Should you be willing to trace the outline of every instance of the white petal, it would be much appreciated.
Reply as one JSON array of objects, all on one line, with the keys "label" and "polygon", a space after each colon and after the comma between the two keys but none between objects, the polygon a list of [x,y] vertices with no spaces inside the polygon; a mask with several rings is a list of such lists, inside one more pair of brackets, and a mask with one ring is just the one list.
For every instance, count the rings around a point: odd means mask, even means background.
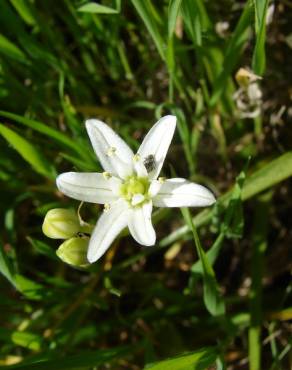
[{"label": "white petal", "polygon": [[149,172],[149,178],[153,179],[157,178],[160,172],[169,147],[171,141],[173,136],[176,125],[176,117],[171,115],[167,115],[169,116],[162,117],[150,130],[144,139],[138,151],[138,153],[144,161],[149,155],[153,155],[155,160],[155,168]]},{"label": "white petal", "polygon": [[94,119],[90,119],[86,121],[86,127],[91,143],[96,154],[104,169],[113,175],[123,178],[133,173],[133,167],[132,160],[134,155],[132,151],[124,141],[107,125],[101,121]]},{"label": "white petal", "polygon": [[148,192],[151,198],[155,197],[157,195],[161,188],[162,184],[162,182],[158,180],[153,180],[150,185]]},{"label": "white petal", "polygon": [[150,202],[143,205],[142,207],[134,208],[129,212],[128,224],[129,230],[134,239],[139,243],[146,246],[150,246],[154,245],[156,240],[156,236],[155,231],[152,225],[151,219],[152,207],[152,203]]},{"label": "white petal", "polygon": [[140,160],[138,161],[134,161],[133,163],[135,171],[138,177],[148,177],[148,174],[146,169],[142,161]]},{"label": "white petal", "polygon": [[112,191],[110,183],[110,180],[105,179],[103,175],[99,173],[84,173],[68,172],[62,174],[57,177],[56,182],[58,189],[64,194],[72,198],[82,201],[102,204],[114,201],[118,198]]},{"label": "white petal", "polygon": [[216,200],[213,194],[205,187],[198,184],[192,183],[184,179],[180,178],[173,178],[165,181],[162,185],[158,193],[152,200],[154,206],[159,207],[202,207],[212,205]]},{"label": "white petal", "polygon": [[110,246],[113,241],[122,230],[127,226],[128,212],[128,206],[123,200],[119,200],[112,204],[108,210],[104,211],[99,219],[91,236],[88,249],[87,258],[90,263],[97,261],[107,250]]}]

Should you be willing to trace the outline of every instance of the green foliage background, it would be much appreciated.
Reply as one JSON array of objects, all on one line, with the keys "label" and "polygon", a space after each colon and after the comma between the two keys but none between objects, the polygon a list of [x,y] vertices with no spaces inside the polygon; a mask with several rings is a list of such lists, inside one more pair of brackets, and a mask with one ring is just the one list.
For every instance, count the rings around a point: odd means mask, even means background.
[{"label": "green foliage background", "polygon": [[[292,175],[291,129],[288,124],[291,111],[291,67],[287,61],[291,55],[291,5],[284,1],[276,2],[272,23],[265,22],[269,4],[267,0],[242,1],[164,0],[121,0],[100,2],[16,0],[1,0],[0,5],[0,148],[1,214],[0,259],[1,282],[0,291],[1,326],[0,331],[0,368],[7,369],[160,369],[225,369],[288,369],[291,365],[291,320],[292,316],[291,285],[291,188],[287,179]],[[176,174],[208,186],[216,194],[218,201],[213,209],[183,211],[165,210],[155,213],[158,242],[155,248],[141,249],[126,233],[117,240],[104,258],[86,270],[73,269],[60,261],[54,254],[59,242],[48,240],[41,232],[42,219],[50,208],[78,207],[78,203],[63,196],[57,191],[54,180],[57,174],[66,171],[101,171],[92,151],[83,124],[85,118],[94,117],[107,121],[135,150],[147,131],[160,115],[174,113],[178,119],[178,128],[164,167],[165,176]],[[253,119],[240,119],[233,96],[238,87],[233,77],[238,69],[247,66],[262,77],[263,102],[260,116]],[[85,206],[81,212],[94,223],[102,208]],[[224,20],[230,27],[222,33],[217,30]]]}]

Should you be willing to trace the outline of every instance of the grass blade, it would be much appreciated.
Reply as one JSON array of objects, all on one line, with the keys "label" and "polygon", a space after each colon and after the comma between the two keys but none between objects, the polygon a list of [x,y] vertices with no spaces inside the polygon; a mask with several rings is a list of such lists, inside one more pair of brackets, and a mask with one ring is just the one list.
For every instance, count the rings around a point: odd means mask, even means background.
[{"label": "grass blade", "polygon": [[252,282],[250,292],[250,326],[248,335],[249,337],[249,352],[250,370],[261,370],[261,341],[262,309],[262,288],[263,266],[263,260],[267,245],[267,239],[269,215],[269,209],[272,192],[267,192],[257,198],[257,205],[255,209],[253,237],[252,238],[253,243],[251,277]]},{"label": "grass blade", "polygon": [[90,2],[90,3],[85,4],[78,8],[79,13],[80,12],[84,12],[102,14],[118,14],[118,10],[102,5],[99,4],[94,2]]},{"label": "grass blade", "polygon": [[150,0],[141,1],[139,0],[132,0],[132,4],[133,4],[136,10],[142,19],[155,44],[158,51],[160,55],[163,60],[165,59],[165,42],[164,42],[154,18],[151,13],[151,7],[153,7]]},{"label": "grass blade", "polygon": [[38,149],[21,136],[12,130],[5,126],[1,124],[0,127],[0,133],[8,142],[27,162],[31,164],[35,171],[51,179],[55,179],[56,175],[56,172],[53,166],[43,155]]},{"label": "grass blade", "polygon": [[0,34],[0,52],[4,54],[10,58],[15,60],[24,64],[29,64],[28,60],[26,56],[21,49],[4,36]]},{"label": "grass blade", "polygon": [[0,115],[7,118],[31,128],[36,131],[46,136],[55,140],[68,148],[81,155],[84,153],[74,141],[55,129],[48,126],[41,122],[12,113],[4,111],[0,111]]},{"label": "grass blade", "polygon": [[266,35],[266,18],[268,7],[269,0],[259,0],[255,1],[254,0],[255,16],[256,41],[256,43],[252,59],[252,68],[254,72],[258,75],[262,75],[264,73],[266,65],[265,45]]},{"label": "grass blade", "polygon": [[122,357],[135,349],[131,345],[131,348],[127,347],[121,347],[113,349],[107,350],[103,350],[87,352],[73,356],[63,357],[58,357],[52,358],[48,360],[44,360],[37,362],[26,362],[25,364],[21,364],[9,366],[0,366],[0,370],[39,370],[57,370],[76,369],[94,367],[98,366],[117,358]]},{"label": "grass blade", "polygon": [[215,273],[203,249],[197,232],[189,211],[187,208],[182,208],[182,213],[187,224],[192,232],[197,251],[199,257],[202,265],[204,286],[204,302],[206,307],[211,314],[215,316],[223,315],[225,312],[225,305],[223,300],[220,294],[216,279]]},{"label": "grass blade", "polygon": [[168,37],[171,38],[174,32],[176,24],[177,17],[179,13],[180,8],[182,1],[183,0],[170,0],[169,4],[168,13]]},{"label": "grass blade", "polygon": [[212,348],[208,348],[200,350],[195,352],[189,353],[155,363],[147,365],[144,370],[181,370],[188,369],[201,370],[206,369],[213,364],[216,360],[217,355],[216,351]]},{"label": "grass blade", "polygon": [[[292,152],[290,151],[280,156],[253,173],[251,176],[247,177],[242,190],[242,200],[245,201],[265,190],[274,186],[280,182],[292,176]],[[175,231],[165,238],[161,240],[160,245],[163,246],[169,245],[190,231],[187,226],[183,226]],[[212,210],[208,209],[202,211],[192,219],[197,227],[199,227],[209,222],[212,217]],[[231,196],[232,191],[229,191],[223,195],[217,200],[223,202],[221,203],[226,205]]]}]

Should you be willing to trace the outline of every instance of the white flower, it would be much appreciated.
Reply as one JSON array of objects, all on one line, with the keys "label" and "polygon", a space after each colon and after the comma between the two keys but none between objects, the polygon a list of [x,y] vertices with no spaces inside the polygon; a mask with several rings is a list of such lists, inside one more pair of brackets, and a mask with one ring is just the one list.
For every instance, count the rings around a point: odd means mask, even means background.
[{"label": "white flower", "polygon": [[91,264],[96,261],[104,254],[118,234],[126,227],[137,242],[146,246],[155,245],[156,235],[151,220],[152,207],[175,207],[208,206],[214,203],[215,199],[212,193],[204,187],[181,178],[166,179],[158,178],[160,172],[175,130],[176,122],[176,117],[169,115],[162,118],[153,126],[144,139],[138,151],[135,155],[125,142],[106,124],[96,119],[86,120],[86,128],[94,150],[105,171],[104,173],[83,173],[69,172],[59,175],[56,182],[60,191],[70,197],[82,201],[104,204],[105,208],[103,213],[99,219],[91,236],[87,256],[88,260]]}]

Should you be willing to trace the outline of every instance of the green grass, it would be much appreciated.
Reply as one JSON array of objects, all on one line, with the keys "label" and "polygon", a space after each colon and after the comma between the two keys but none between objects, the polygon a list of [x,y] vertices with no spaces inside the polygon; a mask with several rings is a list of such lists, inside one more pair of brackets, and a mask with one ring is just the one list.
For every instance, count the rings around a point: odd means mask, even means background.
[{"label": "green grass", "polygon": [[[1,280],[0,295],[0,369],[171,369],[176,370],[207,369],[216,364],[218,369],[288,369],[291,365],[291,258],[289,251],[291,240],[291,189],[289,183],[292,172],[291,131],[288,127],[292,70],[289,62],[289,3],[283,2],[276,5],[272,23],[265,24],[269,1],[227,1],[218,2],[198,0],[60,1],[2,0],[0,4],[0,200],[1,204],[0,263]],[[178,119],[177,129],[164,166],[164,176],[171,178],[173,173],[209,187],[217,197],[217,203],[209,209],[155,210],[154,221],[158,237],[156,247],[141,249],[126,231],[117,239],[104,257],[87,269],[77,269],[65,264],[55,255],[60,241],[48,239],[42,233],[42,222],[47,211],[53,208],[78,208],[79,203],[60,194],[55,185],[56,175],[66,171],[102,171],[89,144],[84,124],[85,118],[94,117],[106,121],[136,150],[143,137],[156,120],[166,114],[175,114]],[[238,88],[235,75],[240,67],[249,67],[264,79],[258,83],[263,92],[261,115],[255,118],[240,118],[234,96]],[[83,218],[94,224],[102,210],[99,206],[82,205],[81,212]],[[224,20],[230,27],[220,34],[218,28]]]}]

